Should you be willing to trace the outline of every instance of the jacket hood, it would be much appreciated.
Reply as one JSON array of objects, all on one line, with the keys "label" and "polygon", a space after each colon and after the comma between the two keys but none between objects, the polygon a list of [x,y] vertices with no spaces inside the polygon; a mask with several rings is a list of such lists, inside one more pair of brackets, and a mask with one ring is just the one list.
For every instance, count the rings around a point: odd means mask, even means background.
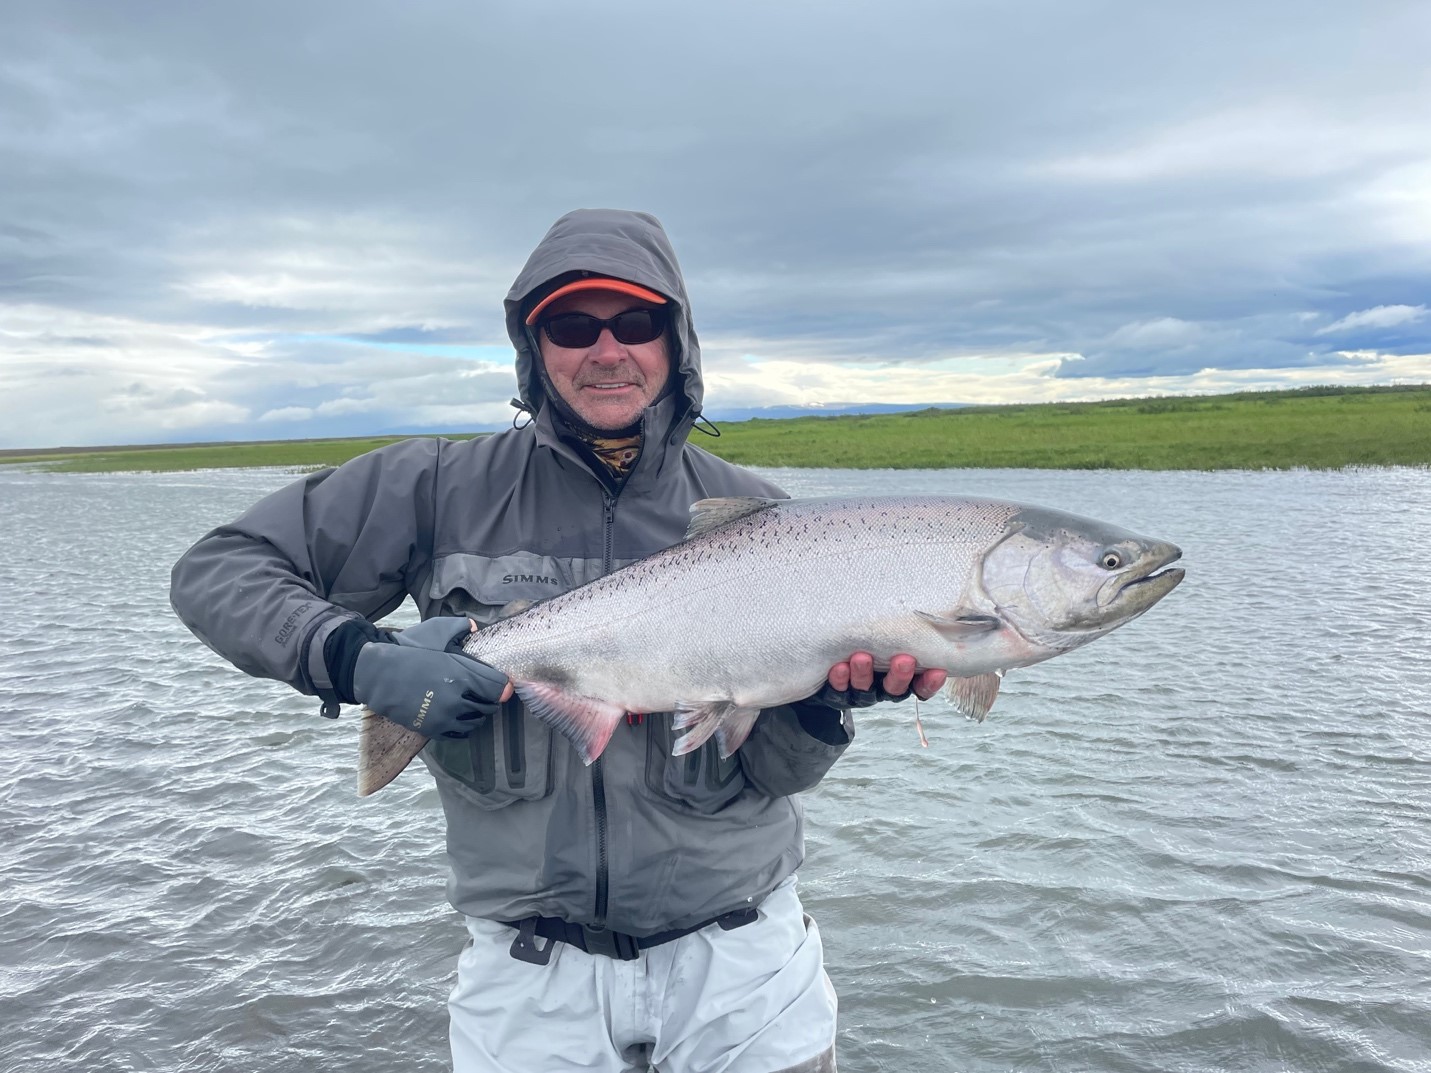
[{"label": "jacket hood", "polygon": [[607,276],[626,280],[659,292],[669,300],[674,374],[677,378],[676,391],[683,395],[686,405],[679,406],[677,420],[695,418],[701,411],[703,395],[699,345],[693,325],[684,280],[672,246],[660,222],[650,214],[616,209],[581,209],[568,213],[557,220],[529,257],[505,299],[506,324],[515,349],[520,401],[536,414],[544,408],[547,397],[540,375],[533,331],[524,325],[524,312],[558,285],[583,276]]}]

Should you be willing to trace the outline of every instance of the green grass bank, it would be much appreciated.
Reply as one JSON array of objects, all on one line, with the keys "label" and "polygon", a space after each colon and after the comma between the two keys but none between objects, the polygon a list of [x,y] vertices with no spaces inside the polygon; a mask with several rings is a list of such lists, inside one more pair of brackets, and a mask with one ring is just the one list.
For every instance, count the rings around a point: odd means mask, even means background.
[{"label": "green grass bank", "polygon": [[[31,452],[20,450],[0,451],[0,464],[42,463],[52,472],[90,473],[94,472],[179,471],[216,468],[271,467],[322,467],[340,464],[355,456],[408,437],[389,436],[351,438],[175,445],[114,446],[90,448],[70,448]],[[464,434],[449,438],[470,438]]]},{"label": "green grass bank", "polygon": [[[852,468],[1284,469],[1300,467],[1323,469],[1362,465],[1431,465],[1431,385],[1375,388],[1308,388],[1290,391],[1112,400],[1099,402],[994,406],[862,416],[808,417],[723,424],[718,439],[694,433],[694,442],[731,461],[747,465]],[[402,437],[0,452],[0,464],[44,462],[53,470],[79,472],[180,470],[221,467],[333,465]]]},{"label": "green grass bank", "polygon": [[1314,388],[1291,391],[1113,400],[1087,403],[991,406],[867,416],[757,420],[723,427],[719,440],[696,436],[695,441],[733,462],[755,465],[848,468],[1094,468],[1180,470],[1335,468],[1360,465],[1431,465],[1431,384],[1411,388],[1357,389]]}]

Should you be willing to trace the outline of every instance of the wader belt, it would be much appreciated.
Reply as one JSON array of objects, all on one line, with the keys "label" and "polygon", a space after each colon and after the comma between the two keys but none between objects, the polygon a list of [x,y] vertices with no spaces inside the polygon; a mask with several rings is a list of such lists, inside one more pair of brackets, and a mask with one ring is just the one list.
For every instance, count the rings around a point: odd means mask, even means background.
[{"label": "wader belt", "polygon": [[[725,931],[731,931],[754,922],[758,917],[758,909],[751,907],[732,911],[686,928],[665,931],[642,937],[633,936],[603,928],[570,923],[560,918],[535,916],[502,923],[519,931],[510,948],[511,957],[533,964],[544,965],[550,961],[552,946],[557,942],[564,942],[589,954],[606,956],[619,960],[636,960],[641,950],[670,942],[715,924]],[[535,942],[538,937],[550,940],[542,947]]]}]

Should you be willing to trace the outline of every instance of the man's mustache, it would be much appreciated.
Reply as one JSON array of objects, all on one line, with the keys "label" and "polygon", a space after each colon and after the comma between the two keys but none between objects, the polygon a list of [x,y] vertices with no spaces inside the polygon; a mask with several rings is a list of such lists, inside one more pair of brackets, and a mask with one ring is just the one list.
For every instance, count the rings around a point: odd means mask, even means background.
[{"label": "man's mustache", "polygon": [[576,387],[625,382],[644,387],[646,382],[644,377],[635,366],[617,366],[603,370],[600,374],[593,372],[580,374],[572,380]]}]

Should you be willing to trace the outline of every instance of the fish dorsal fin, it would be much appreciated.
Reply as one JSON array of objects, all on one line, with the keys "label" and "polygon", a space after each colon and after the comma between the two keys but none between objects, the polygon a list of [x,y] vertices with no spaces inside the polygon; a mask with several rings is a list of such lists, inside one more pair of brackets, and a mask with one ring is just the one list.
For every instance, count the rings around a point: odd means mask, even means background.
[{"label": "fish dorsal fin", "polygon": [[502,606],[497,613],[497,619],[501,620],[515,616],[524,612],[534,606],[538,601],[534,599],[523,598],[510,601]]},{"label": "fish dorsal fin", "polygon": [[748,516],[776,505],[782,501],[761,497],[720,497],[700,500],[691,506],[691,517],[685,538],[689,539],[722,527]]}]

